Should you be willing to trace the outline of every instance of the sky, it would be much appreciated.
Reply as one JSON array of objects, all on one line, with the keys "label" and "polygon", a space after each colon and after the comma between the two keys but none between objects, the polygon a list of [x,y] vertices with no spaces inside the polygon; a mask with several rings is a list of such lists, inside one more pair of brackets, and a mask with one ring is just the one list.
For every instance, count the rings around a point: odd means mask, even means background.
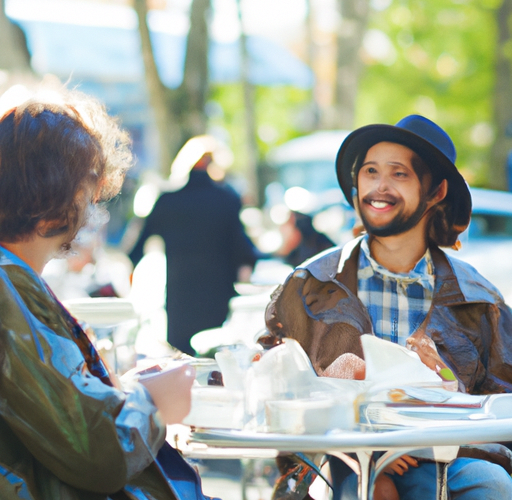
[{"label": "sky", "polygon": [[[117,27],[132,29],[137,28],[137,16],[132,8],[117,2],[86,0],[5,0],[7,15],[17,20],[38,20],[87,25]],[[307,13],[307,0],[242,0],[244,29],[247,35],[261,35],[289,49],[300,57],[304,57],[305,18]],[[148,24],[153,31],[168,33],[174,35],[184,35],[188,32],[189,24],[188,16],[191,0],[160,0],[162,4],[167,5],[166,11],[159,11],[157,15],[148,15]],[[210,36],[215,40],[221,42],[232,42],[238,38],[241,31],[236,0],[211,0],[214,14],[210,24]],[[341,25],[341,20],[337,7],[338,0],[311,0],[314,22],[317,32],[335,34]],[[374,59],[389,63],[394,60],[392,47],[384,33],[370,30],[367,34],[363,43],[364,48]],[[392,0],[369,0],[374,10],[385,10]]]},{"label": "sky", "polygon": [[[130,28],[134,28],[137,23],[135,12],[128,6],[80,0],[6,0],[6,11],[9,16],[17,19],[54,21],[80,24],[112,26]],[[304,0],[244,0],[243,7],[245,30],[247,34],[257,34],[281,41],[297,36],[297,31],[301,29],[306,12],[306,4]],[[235,0],[211,0],[214,7],[214,17],[211,24],[212,36],[219,41],[231,41],[239,37],[240,27]],[[188,26],[188,12],[190,0],[167,0],[168,16],[158,16],[158,22],[149,17],[153,29],[179,34],[187,33]],[[325,4],[334,0],[320,0]]]}]

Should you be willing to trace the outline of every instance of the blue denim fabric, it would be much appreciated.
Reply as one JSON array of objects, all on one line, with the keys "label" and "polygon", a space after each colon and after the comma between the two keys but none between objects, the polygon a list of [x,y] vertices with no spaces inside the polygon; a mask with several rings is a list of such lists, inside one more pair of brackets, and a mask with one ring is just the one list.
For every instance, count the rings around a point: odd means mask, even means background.
[{"label": "blue denim fabric", "polygon": [[[501,466],[481,460],[466,458],[458,458],[448,466],[448,487],[450,500],[512,500],[512,479]],[[437,500],[436,493],[436,465],[432,463],[420,463],[417,468],[410,468],[403,476],[395,475],[390,476],[395,483],[401,500]],[[356,474],[351,474],[342,484],[340,490],[340,500],[357,500],[357,478]]]}]

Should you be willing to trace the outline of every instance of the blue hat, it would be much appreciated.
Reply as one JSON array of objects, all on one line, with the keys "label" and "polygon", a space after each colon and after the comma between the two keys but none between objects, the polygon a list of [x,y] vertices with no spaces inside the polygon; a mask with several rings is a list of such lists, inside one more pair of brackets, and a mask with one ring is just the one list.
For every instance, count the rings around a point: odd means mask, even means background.
[{"label": "blue hat", "polygon": [[455,166],[456,154],[455,147],[451,139],[443,129],[429,119],[419,115],[411,115],[402,119],[395,125],[375,124],[362,127],[349,134],[343,142],[336,157],[336,165],[338,181],[345,196],[350,205],[354,207],[353,192],[357,161],[374,145],[381,142],[392,142],[406,146],[418,154],[428,166],[435,180],[448,179],[448,190],[445,202],[448,221],[452,227],[457,227],[459,233],[468,226],[472,207],[471,196],[467,183]]}]

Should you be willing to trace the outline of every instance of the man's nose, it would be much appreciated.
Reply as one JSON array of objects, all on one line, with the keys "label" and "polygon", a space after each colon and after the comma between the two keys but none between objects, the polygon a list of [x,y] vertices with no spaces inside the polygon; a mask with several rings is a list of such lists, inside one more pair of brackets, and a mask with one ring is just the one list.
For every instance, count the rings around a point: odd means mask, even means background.
[{"label": "man's nose", "polygon": [[387,176],[382,176],[381,174],[376,180],[376,188],[378,192],[385,192],[389,190],[389,180]]}]

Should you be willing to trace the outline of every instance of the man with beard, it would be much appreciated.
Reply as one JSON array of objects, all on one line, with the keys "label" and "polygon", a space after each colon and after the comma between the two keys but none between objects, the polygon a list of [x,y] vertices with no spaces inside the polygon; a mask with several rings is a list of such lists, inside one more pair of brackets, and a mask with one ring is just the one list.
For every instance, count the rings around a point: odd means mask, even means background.
[{"label": "man with beard", "polygon": [[[457,247],[459,234],[468,226],[471,212],[471,197],[467,185],[455,166],[456,150],[450,138],[439,126],[422,116],[412,115],[401,120],[394,126],[377,124],[356,129],[343,141],[336,160],[338,180],[347,200],[359,213],[366,233],[341,249],[330,250],[299,266],[275,294],[267,309],[268,343],[277,343],[282,336],[298,339],[319,375],[361,378],[365,368],[358,336],[368,333],[416,350],[423,362],[436,371],[447,366],[454,372],[460,391],[476,394],[512,392],[512,314],[498,290],[467,264],[446,255],[439,247]],[[512,484],[508,449],[496,444],[497,455],[467,447],[448,467],[447,481],[450,498],[461,500],[511,498]],[[436,499],[436,464],[404,456],[391,466],[386,481],[392,480],[400,499]],[[355,481],[350,477],[341,484],[340,473],[336,464],[332,462],[338,496],[351,499],[355,494]]]}]

